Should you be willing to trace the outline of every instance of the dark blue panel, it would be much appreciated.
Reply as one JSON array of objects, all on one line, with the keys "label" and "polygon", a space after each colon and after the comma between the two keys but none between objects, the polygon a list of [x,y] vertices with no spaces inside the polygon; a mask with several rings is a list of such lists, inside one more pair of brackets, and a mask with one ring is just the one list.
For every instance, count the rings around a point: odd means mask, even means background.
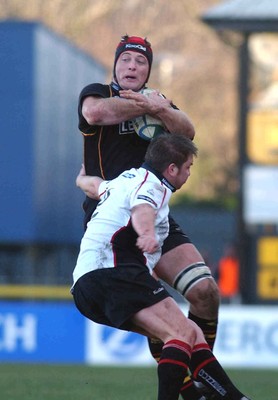
[{"label": "dark blue panel", "polygon": [[64,243],[74,244],[79,243],[83,231],[81,203],[84,197],[75,185],[75,178],[81,166],[83,153],[82,144],[82,137],[77,128],[77,103],[79,93],[84,86],[92,81],[104,81],[106,70],[64,39],[37,23],[15,21],[0,23],[0,74],[1,78],[0,95],[1,116],[0,121],[1,198],[0,217],[0,242],[25,244],[34,243]]},{"label": "dark blue panel", "polygon": [[1,118],[0,125],[1,130],[0,141],[1,179],[0,240],[18,240],[32,236],[32,172],[33,156],[32,151],[33,97],[33,52],[32,25],[8,23],[2,23],[0,27],[1,46],[0,51],[0,72],[1,76],[0,95]]}]

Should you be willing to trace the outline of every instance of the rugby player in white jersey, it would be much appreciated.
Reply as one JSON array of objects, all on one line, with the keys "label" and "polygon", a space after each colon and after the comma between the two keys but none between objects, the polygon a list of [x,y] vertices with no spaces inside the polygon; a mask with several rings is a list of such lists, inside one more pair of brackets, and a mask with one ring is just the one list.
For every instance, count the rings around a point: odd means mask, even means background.
[{"label": "rugby player in white jersey", "polygon": [[[169,232],[168,205],[171,194],[185,183],[190,175],[190,169],[197,154],[197,148],[191,140],[182,135],[165,133],[154,139],[149,146],[145,158],[145,162],[140,168],[127,170],[111,181],[105,181],[98,177],[90,177],[90,185],[86,182],[86,191],[90,186],[90,195],[100,200],[96,209],[91,218],[81,242],[80,251],[74,271],[72,292],[76,306],[83,315],[94,322],[120,329],[138,333],[161,340],[164,344],[158,364],[158,400],[178,400],[182,384],[189,368],[195,380],[201,382],[214,392],[217,398],[236,400],[247,399],[233,384],[212,353],[200,328],[183,314],[179,307],[160,282],[151,275],[161,255],[161,247]],[[82,177],[77,183],[82,189]]]}]

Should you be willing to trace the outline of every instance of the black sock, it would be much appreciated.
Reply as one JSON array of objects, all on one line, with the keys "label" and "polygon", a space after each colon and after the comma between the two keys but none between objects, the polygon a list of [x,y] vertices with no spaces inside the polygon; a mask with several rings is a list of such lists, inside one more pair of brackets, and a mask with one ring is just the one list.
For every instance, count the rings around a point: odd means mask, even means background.
[{"label": "black sock", "polygon": [[218,325],[218,319],[209,320],[201,318],[198,317],[194,315],[189,311],[188,316],[188,318],[196,323],[201,329],[210,348],[212,351],[215,342],[217,329]]},{"label": "black sock", "polygon": [[[191,378],[191,374],[189,370],[187,370],[186,375],[183,382],[180,393],[182,397],[186,400],[186,399],[195,400],[199,400],[201,396],[200,395],[200,394],[195,387],[192,379]],[[150,351],[153,357],[157,362],[158,363],[160,359],[164,343],[161,340],[153,338],[148,338],[148,342]]]},{"label": "black sock", "polygon": [[239,400],[244,396],[234,385],[219,363],[214,356],[206,343],[198,345],[194,346],[192,352],[190,366],[194,379],[201,382],[206,386],[214,391],[220,398],[232,400]]},{"label": "black sock", "polygon": [[191,347],[186,343],[179,340],[171,340],[166,343],[163,347],[161,356],[158,365],[158,377],[159,381],[158,390],[158,400],[178,400],[180,391],[186,374],[188,370],[188,367],[190,359]]},{"label": "black sock", "polygon": [[156,361],[158,364],[161,355],[164,343],[159,339],[153,338],[148,338],[148,343],[150,352],[152,356]]},{"label": "black sock", "polygon": [[194,400],[200,400],[201,396],[202,396],[196,388],[190,374],[189,370],[188,369],[187,374],[184,380],[180,391],[180,395],[182,396],[184,400],[189,400],[187,399]]}]

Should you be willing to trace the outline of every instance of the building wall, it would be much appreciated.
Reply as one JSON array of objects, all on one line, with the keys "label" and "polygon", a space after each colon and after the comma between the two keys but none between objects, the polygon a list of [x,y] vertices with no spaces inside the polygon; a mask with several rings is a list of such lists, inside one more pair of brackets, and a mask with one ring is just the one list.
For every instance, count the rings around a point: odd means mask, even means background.
[{"label": "building wall", "polygon": [[82,216],[81,205],[83,196],[75,186],[75,178],[81,166],[83,150],[82,137],[77,128],[77,108],[78,96],[82,88],[87,84],[94,81],[105,81],[107,72],[100,64],[65,40],[38,23],[20,22],[9,21],[0,24],[1,45],[0,58],[0,70],[2,81],[0,90],[1,106],[4,118],[0,118],[1,144],[0,148],[1,170],[1,181],[0,242],[5,243],[77,243],[82,233]]}]

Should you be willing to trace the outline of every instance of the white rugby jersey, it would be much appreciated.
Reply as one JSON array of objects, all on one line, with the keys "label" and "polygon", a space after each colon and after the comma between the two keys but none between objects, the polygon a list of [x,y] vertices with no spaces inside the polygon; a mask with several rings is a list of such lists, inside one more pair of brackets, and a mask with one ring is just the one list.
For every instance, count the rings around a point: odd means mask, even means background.
[{"label": "white rugby jersey", "polygon": [[[87,229],[82,239],[78,259],[73,274],[74,283],[83,275],[93,270],[103,268],[111,268],[117,265],[143,263],[152,271],[161,256],[161,247],[168,234],[169,228],[168,218],[169,210],[168,205],[172,192],[176,190],[166,179],[148,169],[145,163],[144,166],[138,169],[131,169],[124,172],[118,177],[110,181],[106,181],[102,182],[99,188],[100,201],[87,226]],[[154,254],[144,253],[136,246],[137,235],[131,224],[131,209],[135,206],[141,204],[150,204],[156,211],[155,228],[156,236],[160,247]]]}]

